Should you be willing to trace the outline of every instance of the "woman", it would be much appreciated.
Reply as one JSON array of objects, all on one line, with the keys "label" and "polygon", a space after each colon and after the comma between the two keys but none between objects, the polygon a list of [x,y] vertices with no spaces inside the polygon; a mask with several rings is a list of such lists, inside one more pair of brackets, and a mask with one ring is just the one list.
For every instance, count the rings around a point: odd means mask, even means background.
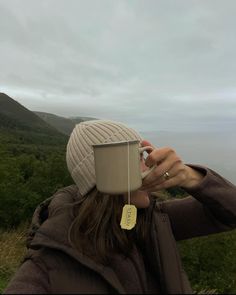
[{"label": "woman", "polygon": [[[120,226],[122,208],[127,202],[127,195],[108,195],[97,191],[92,145],[112,142],[123,141],[139,140],[142,146],[152,145],[147,141],[142,141],[141,136],[134,130],[118,122],[98,120],[79,123],[74,129],[68,142],[66,159],[68,168],[76,184],[60,190],[52,197],[41,204],[34,213],[31,229],[28,239],[28,252],[21,266],[5,291],[5,294],[14,293],[78,293],[124,293],[193,293],[186,275],[183,270],[175,241],[215,233],[232,229],[236,227],[236,187],[213,171],[204,167],[193,165],[185,165],[171,148],[161,148],[150,150],[149,155],[146,160],[140,158],[140,166],[143,171],[157,163],[157,167],[144,179],[142,188],[131,193],[131,203],[138,208],[137,225],[130,231],[124,230]],[[191,196],[181,199],[176,199],[161,202],[154,198],[151,193],[175,186],[179,186],[187,191]]]}]

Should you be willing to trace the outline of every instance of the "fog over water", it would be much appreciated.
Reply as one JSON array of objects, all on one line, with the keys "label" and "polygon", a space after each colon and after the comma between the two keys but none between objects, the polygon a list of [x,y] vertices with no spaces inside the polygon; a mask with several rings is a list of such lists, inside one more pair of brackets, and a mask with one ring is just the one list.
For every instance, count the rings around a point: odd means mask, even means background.
[{"label": "fog over water", "polygon": [[235,184],[236,184],[236,165],[235,161],[236,151],[236,137],[230,132],[219,133],[217,132],[179,132],[157,131],[155,132],[142,132],[142,137],[152,142],[155,146],[160,147],[169,146],[175,149],[175,150],[185,163],[201,164],[211,168]]}]

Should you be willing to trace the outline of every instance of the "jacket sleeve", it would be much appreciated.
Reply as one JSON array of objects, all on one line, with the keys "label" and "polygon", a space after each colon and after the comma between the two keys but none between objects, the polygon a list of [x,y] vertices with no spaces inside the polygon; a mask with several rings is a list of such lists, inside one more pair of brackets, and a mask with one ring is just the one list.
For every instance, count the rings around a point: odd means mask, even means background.
[{"label": "jacket sleeve", "polygon": [[230,230],[236,228],[236,186],[231,183],[211,169],[205,167],[194,165],[188,165],[191,167],[202,172],[205,176],[200,184],[190,189],[186,190],[191,196],[181,199],[170,200],[157,203],[157,206],[161,212],[168,215],[174,235],[176,240],[181,240]]},{"label": "jacket sleeve", "polygon": [[14,276],[4,291],[3,294],[46,294],[50,293],[48,278],[46,273],[36,264],[31,260],[28,260],[23,263]]}]

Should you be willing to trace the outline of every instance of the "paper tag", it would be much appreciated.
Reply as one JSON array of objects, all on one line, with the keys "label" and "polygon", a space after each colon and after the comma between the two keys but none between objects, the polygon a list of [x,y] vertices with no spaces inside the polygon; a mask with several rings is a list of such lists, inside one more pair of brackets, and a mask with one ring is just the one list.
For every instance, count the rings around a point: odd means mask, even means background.
[{"label": "paper tag", "polygon": [[120,225],[122,229],[125,229],[130,230],[136,225],[137,213],[137,208],[133,205],[127,205],[127,204],[123,207],[122,214]]}]

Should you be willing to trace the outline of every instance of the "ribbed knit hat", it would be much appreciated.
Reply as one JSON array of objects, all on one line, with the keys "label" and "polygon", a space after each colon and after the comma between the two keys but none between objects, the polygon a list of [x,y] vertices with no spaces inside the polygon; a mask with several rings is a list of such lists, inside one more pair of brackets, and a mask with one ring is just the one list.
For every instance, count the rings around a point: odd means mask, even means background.
[{"label": "ribbed knit hat", "polygon": [[83,197],[87,193],[96,185],[95,168],[93,150],[92,144],[100,144],[112,142],[126,141],[137,140],[142,140],[141,135],[137,133],[134,129],[128,127],[121,123],[113,121],[101,120],[92,120],[90,121],[82,122],[76,125],[70,136],[67,146],[66,158],[67,164],[68,169],[73,179],[78,187],[80,193]]}]

